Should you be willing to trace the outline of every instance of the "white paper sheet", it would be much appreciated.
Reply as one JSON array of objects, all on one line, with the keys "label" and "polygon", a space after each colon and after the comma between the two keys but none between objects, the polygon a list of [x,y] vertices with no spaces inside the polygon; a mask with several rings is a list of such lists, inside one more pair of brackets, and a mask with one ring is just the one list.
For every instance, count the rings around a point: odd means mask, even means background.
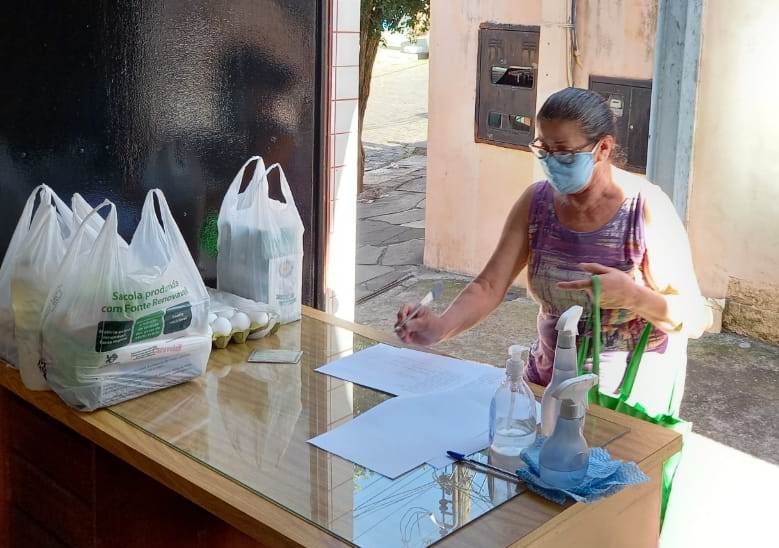
[{"label": "white paper sheet", "polygon": [[[447,449],[470,454],[488,447],[489,407],[496,388],[505,376],[505,370],[481,364],[380,344],[320,367],[318,372],[400,396],[387,401],[333,430],[310,440],[316,446],[389,477],[394,478],[426,462],[437,469],[454,462],[446,454]],[[539,420],[542,413],[537,402]]]},{"label": "white paper sheet", "polygon": [[[447,448],[446,450],[453,450],[463,454],[468,455],[475,453],[484,449],[489,445],[489,440],[479,437],[470,441],[466,440],[459,448]],[[437,469],[445,467],[455,462],[444,453],[438,457],[429,459],[425,462],[429,465]],[[541,406],[540,402],[536,401],[536,410],[537,424],[541,423]]]},{"label": "white paper sheet", "polygon": [[505,376],[504,370],[490,366],[408,349],[379,344],[328,364],[317,369],[318,372],[399,396],[409,396],[432,393],[455,388],[468,384],[484,376],[495,379]]},{"label": "white paper sheet", "polygon": [[503,374],[501,370],[495,369],[500,375],[488,373],[466,384],[447,390],[422,395],[393,398],[356,417],[352,421],[308,441],[314,445],[393,479],[428,461],[440,459],[448,449],[467,453],[478,451],[488,445],[489,406],[495,390]]}]

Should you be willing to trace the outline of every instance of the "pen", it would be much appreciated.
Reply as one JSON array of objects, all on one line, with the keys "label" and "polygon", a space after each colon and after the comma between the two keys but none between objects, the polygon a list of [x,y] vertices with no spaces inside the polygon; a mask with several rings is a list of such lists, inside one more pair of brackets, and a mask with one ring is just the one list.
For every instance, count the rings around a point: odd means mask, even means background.
[{"label": "pen", "polygon": [[418,314],[422,307],[428,305],[439,298],[443,291],[443,286],[441,282],[437,282],[433,287],[413,309],[405,319],[399,324],[395,326],[394,331],[397,333],[405,326],[407,322],[413,319]]},{"label": "pen", "polygon": [[478,468],[489,470],[507,477],[505,478],[515,481],[520,481],[518,476],[516,474],[504,469],[473,459],[467,457],[463,454],[453,451],[447,451],[448,456],[458,462],[462,462]]}]

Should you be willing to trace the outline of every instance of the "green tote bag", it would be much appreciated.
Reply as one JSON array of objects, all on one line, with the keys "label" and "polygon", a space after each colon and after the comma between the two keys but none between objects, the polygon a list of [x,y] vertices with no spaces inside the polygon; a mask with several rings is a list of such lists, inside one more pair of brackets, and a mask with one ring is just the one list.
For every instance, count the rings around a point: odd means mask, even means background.
[{"label": "green tote bag", "polygon": [[[649,415],[640,403],[628,404],[627,402],[631,394],[644,352],[653,328],[652,324],[647,323],[629,359],[618,396],[610,396],[600,393],[597,386],[592,388],[589,395],[590,402],[675,431],[683,435],[691,431],[692,424],[670,414]],[[599,374],[601,343],[601,311],[600,306],[601,284],[599,276],[595,274],[592,278],[592,310],[587,326],[592,328],[592,336],[581,336],[577,362],[579,375],[584,372],[584,364],[591,348],[592,373]],[[682,454],[678,453],[665,462],[663,466],[661,518],[661,528],[664,519],[675,473]],[[673,395],[669,393],[669,402]]]}]

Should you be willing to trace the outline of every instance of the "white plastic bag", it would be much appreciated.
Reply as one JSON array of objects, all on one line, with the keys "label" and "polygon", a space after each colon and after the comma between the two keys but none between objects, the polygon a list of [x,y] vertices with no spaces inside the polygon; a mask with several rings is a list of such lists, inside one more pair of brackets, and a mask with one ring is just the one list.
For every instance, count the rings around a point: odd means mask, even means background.
[{"label": "white plastic bag", "polygon": [[29,390],[49,390],[48,385],[38,366],[40,358],[40,325],[43,309],[52,283],[66,253],[69,239],[73,236],[73,213],[50,189],[44,188],[40,194],[40,202],[32,217],[29,230],[26,234],[16,255],[15,265],[11,278],[11,298],[14,321],[14,336],[18,352],[18,365],[23,383]]},{"label": "white plastic bag", "polygon": [[[282,324],[298,320],[301,315],[303,241],[304,228],[287,180],[280,165],[276,163],[265,171],[262,159],[256,156],[249,159],[235,177],[224,198],[220,209],[218,223],[219,232],[217,266],[217,288],[256,301],[279,307]],[[284,203],[271,199],[268,195],[268,173],[278,168]],[[243,193],[239,192],[245,169],[253,161],[258,162],[252,179]]]},{"label": "white plastic bag", "polygon": [[[124,248],[117,233],[116,207],[108,201],[89,214],[96,215],[99,208],[110,207],[109,213],[93,246],[83,247],[82,240],[90,224],[89,216],[82,223],[64,260],[48,300],[42,323],[42,344],[43,364],[49,384],[67,404],[81,410],[91,410],[110,405],[197,377],[205,371],[212,342],[207,332],[208,293],[161,191],[154,189],[147,194],[139,225],[129,246]],[[155,197],[159,206],[162,227],[155,212]]]},{"label": "white plastic bag", "polygon": [[41,204],[53,204],[58,211],[56,217],[62,238],[72,237],[72,215],[69,209],[47,185],[40,185],[33,190],[24,207],[5,254],[0,271],[0,358],[15,366],[19,364],[19,358],[16,340],[14,335],[15,325],[13,307],[11,295],[11,282],[17,262],[17,257],[24,246],[31,229],[31,225],[36,207],[36,199]]}]

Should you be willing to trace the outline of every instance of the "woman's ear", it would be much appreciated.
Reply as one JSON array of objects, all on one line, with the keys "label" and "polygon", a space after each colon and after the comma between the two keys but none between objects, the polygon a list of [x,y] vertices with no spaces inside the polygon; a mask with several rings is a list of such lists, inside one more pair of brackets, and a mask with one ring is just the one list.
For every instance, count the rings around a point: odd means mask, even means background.
[{"label": "woman's ear", "polygon": [[596,145],[595,162],[599,161],[606,160],[613,157],[615,150],[616,144],[615,140],[612,135],[608,135],[604,137]]}]

